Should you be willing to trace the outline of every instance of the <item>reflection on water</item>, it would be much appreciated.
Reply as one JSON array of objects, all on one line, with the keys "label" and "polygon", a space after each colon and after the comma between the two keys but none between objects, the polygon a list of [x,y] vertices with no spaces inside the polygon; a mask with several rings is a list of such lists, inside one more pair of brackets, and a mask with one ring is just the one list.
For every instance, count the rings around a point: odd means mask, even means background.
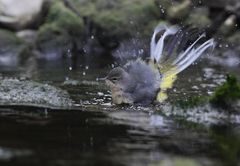
[{"label": "reflection on water", "polygon": [[44,110],[33,108],[17,108],[13,109],[2,109],[0,115],[0,130],[1,134],[0,141],[0,164],[3,165],[140,165],[165,165],[174,161],[181,163],[195,163],[198,165],[235,165],[239,162],[240,140],[239,130],[230,126],[220,126],[208,128],[198,125],[188,124],[158,115],[147,113],[149,112],[127,110],[117,111],[104,111],[99,108],[98,111],[62,110]]},{"label": "reflection on water", "polygon": [[[111,105],[111,98],[110,94],[102,82],[97,81],[96,79],[104,76],[111,67],[111,65],[106,65],[105,69],[94,65],[82,64],[77,65],[75,70],[69,70],[69,65],[61,61],[52,62],[39,61],[37,71],[33,78],[38,81],[55,85],[67,90],[69,92],[77,107],[72,110],[53,110],[30,107],[0,108],[0,165],[12,166],[13,165],[51,165],[55,166],[70,165],[88,165],[145,166],[178,166],[182,165],[191,166],[211,166],[218,165],[229,166],[234,165],[239,166],[240,158],[240,141],[239,126],[235,125],[227,125],[223,126],[217,125],[204,125],[187,121],[185,118],[179,118],[167,117],[161,113],[160,109],[157,113],[153,106],[145,108],[141,107],[117,107]],[[181,73],[173,89],[170,93],[170,100],[174,100],[180,97],[183,99],[193,95],[210,95],[216,86],[223,82],[225,73],[221,68],[213,67],[203,68],[205,60]],[[6,69],[1,69],[2,76],[18,76],[22,73],[17,69]]]}]

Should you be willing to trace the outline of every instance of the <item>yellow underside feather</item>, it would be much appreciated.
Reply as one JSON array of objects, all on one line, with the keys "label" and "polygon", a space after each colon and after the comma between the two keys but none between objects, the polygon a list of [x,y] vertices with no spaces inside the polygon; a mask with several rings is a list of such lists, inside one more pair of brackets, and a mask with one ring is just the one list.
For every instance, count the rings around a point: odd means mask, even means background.
[{"label": "yellow underside feather", "polygon": [[172,87],[174,82],[177,78],[176,72],[177,70],[178,69],[173,67],[170,69],[171,70],[165,73],[163,73],[163,76],[161,80],[160,86],[160,90],[157,96],[157,101],[162,102],[168,98],[167,93],[166,94],[167,89],[173,88]]},{"label": "yellow underside feather", "polygon": [[162,76],[160,84],[160,90],[157,95],[156,99],[158,102],[162,102],[166,100],[168,97],[166,90],[169,89],[173,87],[173,84],[177,78],[177,74],[176,74],[178,70],[176,66],[165,64],[162,67],[161,65],[156,63],[155,61],[149,60],[148,63],[152,68],[156,70],[162,74]]}]

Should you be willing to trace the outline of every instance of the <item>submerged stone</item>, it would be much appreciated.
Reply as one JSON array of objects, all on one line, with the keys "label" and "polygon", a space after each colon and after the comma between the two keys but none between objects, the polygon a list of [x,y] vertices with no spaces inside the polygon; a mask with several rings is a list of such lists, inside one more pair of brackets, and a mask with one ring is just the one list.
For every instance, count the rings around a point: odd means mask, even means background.
[{"label": "submerged stone", "polygon": [[69,96],[67,92],[53,86],[47,84],[43,84],[36,82],[28,80],[24,80],[14,79],[8,78],[10,79],[4,79],[0,80],[0,104],[3,105],[29,105],[57,107],[68,107],[72,106],[72,101]]}]

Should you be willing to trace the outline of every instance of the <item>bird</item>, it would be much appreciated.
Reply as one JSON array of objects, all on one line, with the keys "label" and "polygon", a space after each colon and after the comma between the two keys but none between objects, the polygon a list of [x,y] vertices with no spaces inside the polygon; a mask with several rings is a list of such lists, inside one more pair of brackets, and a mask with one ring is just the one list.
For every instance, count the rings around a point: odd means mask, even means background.
[{"label": "bird", "polygon": [[161,103],[168,98],[166,90],[172,88],[173,84],[177,77],[177,74],[183,71],[200,57],[207,50],[211,48],[213,50],[216,44],[213,38],[206,40],[203,43],[199,42],[206,37],[205,32],[201,33],[195,28],[190,28],[188,27],[182,28],[176,25],[168,26],[164,24],[160,24],[155,27],[150,43],[150,53],[149,57],[145,59],[139,58],[131,60],[124,65],[113,68],[104,78],[106,85],[110,88],[112,100],[112,103],[117,105],[124,104],[135,105],[133,104],[148,105],[156,102]]}]

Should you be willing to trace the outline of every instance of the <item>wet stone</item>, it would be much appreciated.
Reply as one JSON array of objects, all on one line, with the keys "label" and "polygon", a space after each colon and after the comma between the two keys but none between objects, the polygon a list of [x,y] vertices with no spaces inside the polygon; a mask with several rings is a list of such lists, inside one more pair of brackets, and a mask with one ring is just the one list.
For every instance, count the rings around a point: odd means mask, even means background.
[{"label": "wet stone", "polygon": [[39,106],[64,107],[68,107],[72,106],[72,101],[69,96],[67,92],[53,86],[32,81],[28,80],[23,80],[7,78],[8,79],[4,79],[0,80],[0,104],[3,105],[34,105]]}]

